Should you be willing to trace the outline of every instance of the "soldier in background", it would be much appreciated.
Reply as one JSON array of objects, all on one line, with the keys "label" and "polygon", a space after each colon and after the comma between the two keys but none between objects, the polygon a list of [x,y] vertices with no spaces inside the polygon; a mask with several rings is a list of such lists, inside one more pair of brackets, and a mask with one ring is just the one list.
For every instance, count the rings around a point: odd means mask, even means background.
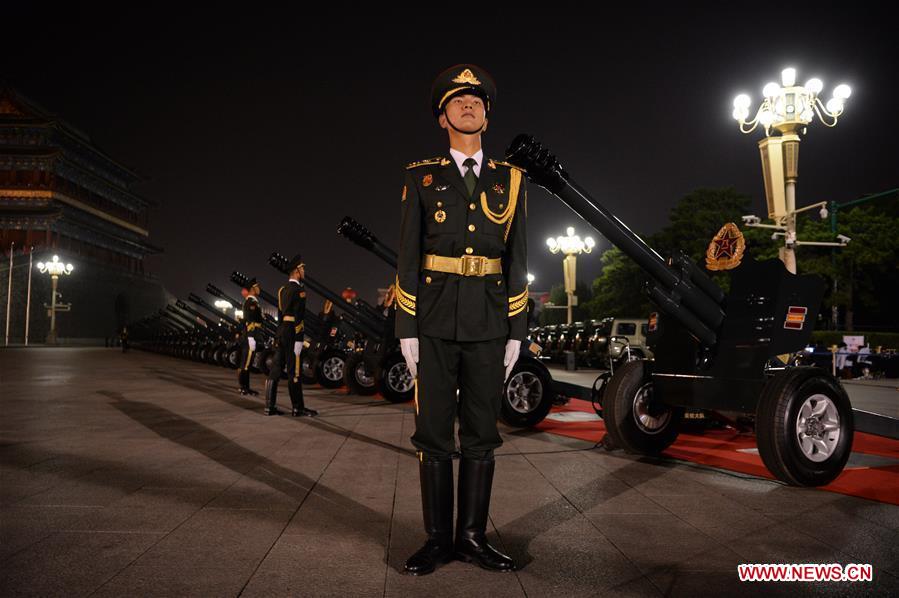
[{"label": "soldier in background", "polygon": [[257,344],[262,342],[262,330],[263,314],[258,298],[261,288],[254,277],[245,283],[246,298],[242,306],[243,314],[238,375],[239,391],[241,395],[258,395],[258,392],[250,388],[250,369]]},{"label": "soldier in background", "polygon": [[278,290],[278,327],[271,369],[265,387],[265,415],[281,415],[281,411],[277,409],[277,391],[282,371],[286,369],[288,380],[288,387],[292,408],[291,415],[295,417],[313,417],[319,414],[316,411],[305,407],[301,379],[301,355],[304,339],[304,322],[306,295],[303,279],[305,270],[301,257],[298,253],[288,264],[289,276],[288,282]]},{"label": "soldier in background", "polygon": [[[450,155],[408,165],[400,204],[402,214],[396,288],[396,333],[410,373],[415,377],[416,432],[411,439],[419,454],[423,517],[428,541],[405,563],[405,571],[416,576],[432,572],[436,566],[455,557],[495,571],[513,571],[514,561],[487,543],[486,530],[495,464],[493,451],[503,444],[496,423],[500,412],[503,382],[517,361],[522,341],[527,337],[526,184],[521,170],[507,163],[485,158],[480,137],[486,129],[496,90],[490,75],[475,65],[457,65],[440,74],[432,89],[432,110],[439,124],[449,135]],[[458,489],[458,516],[453,539],[453,456],[456,452],[454,421],[458,412],[461,456]]]}]

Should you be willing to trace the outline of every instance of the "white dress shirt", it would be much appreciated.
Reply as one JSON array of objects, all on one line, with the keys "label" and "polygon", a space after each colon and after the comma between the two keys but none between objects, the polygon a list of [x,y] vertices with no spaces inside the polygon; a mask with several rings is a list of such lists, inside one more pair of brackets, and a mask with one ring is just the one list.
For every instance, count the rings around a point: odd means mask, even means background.
[{"label": "white dress shirt", "polygon": [[483,158],[483,150],[479,150],[472,156],[466,156],[463,152],[450,148],[450,154],[457,166],[463,179],[467,171],[467,167],[463,165],[464,161],[469,158],[473,158],[476,162],[473,168],[476,176],[479,177]]}]

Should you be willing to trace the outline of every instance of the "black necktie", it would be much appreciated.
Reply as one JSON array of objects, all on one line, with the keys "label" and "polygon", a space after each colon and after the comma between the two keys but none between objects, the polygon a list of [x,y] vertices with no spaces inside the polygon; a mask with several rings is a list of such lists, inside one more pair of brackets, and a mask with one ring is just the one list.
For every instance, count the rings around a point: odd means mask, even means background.
[{"label": "black necktie", "polygon": [[468,168],[463,178],[467,189],[469,193],[469,196],[473,195],[477,181],[477,177],[474,171],[474,167],[477,163],[475,159],[471,158],[466,158],[462,165]]}]

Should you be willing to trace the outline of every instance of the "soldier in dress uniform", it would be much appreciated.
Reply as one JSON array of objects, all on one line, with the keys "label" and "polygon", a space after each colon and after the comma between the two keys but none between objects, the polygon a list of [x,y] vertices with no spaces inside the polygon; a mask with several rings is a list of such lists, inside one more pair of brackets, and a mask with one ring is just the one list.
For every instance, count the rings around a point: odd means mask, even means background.
[{"label": "soldier in dress uniform", "polygon": [[243,313],[239,368],[238,371],[239,391],[241,395],[258,395],[258,392],[250,388],[250,368],[257,344],[262,342],[262,331],[263,313],[258,298],[261,288],[254,277],[246,282],[244,288],[247,294],[242,307]]},{"label": "soldier in dress uniform", "polygon": [[306,293],[303,281],[305,270],[301,257],[298,253],[288,264],[289,276],[288,282],[278,290],[278,327],[271,369],[265,387],[265,415],[274,415],[281,414],[276,405],[278,385],[282,371],[286,368],[288,379],[288,387],[292,408],[291,415],[295,417],[313,417],[319,414],[316,411],[305,407],[301,378],[301,356],[304,340],[304,322]]},{"label": "soldier in dress uniform", "polygon": [[[494,469],[494,451],[503,443],[497,429],[503,383],[517,361],[521,343],[527,336],[526,183],[521,170],[507,163],[484,157],[480,142],[497,95],[491,76],[478,66],[465,64],[452,67],[438,76],[432,88],[432,109],[440,127],[449,133],[449,155],[408,164],[401,201],[401,234],[396,285],[396,331],[408,367],[416,380],[415,395],[416,429],[411,439],[418,452],[426,543],[405,564],[406,572],[417,575],[430,573],[436,566],[454,557],[473,562],[489,570],[514,570],[514,561],[488,544],[485,535]],[[457,452],[453,422],[459,413],[459,448],[461,452],[458,487],[458,517],[453,538],[453,455]]]}]

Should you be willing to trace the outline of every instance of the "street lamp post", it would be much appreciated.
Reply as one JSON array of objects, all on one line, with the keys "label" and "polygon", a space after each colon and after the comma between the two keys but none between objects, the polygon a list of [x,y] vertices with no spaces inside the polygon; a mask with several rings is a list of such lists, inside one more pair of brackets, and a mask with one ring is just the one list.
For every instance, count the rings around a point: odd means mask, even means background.
[{"label": "street lamp post", "polygon": [[565,256],[563,263],[563,270],[565,291],[567,296],[567,324],[571,324],[573,320],[572,307],[577,304],[575,295],[576,287],[576,256],[581,253],[590,253],[595,245],[594,240],[589,236],[583,239],[576,235],[573,227],[567,227],[566,236],[559,236],[555,238],[548,238],[546,242],[552,254],[562,252]]},{"label": "street lamp post", "polygon": [[[796,69],[788,68],[782,71],[782,85],[772,82],[764,86],[762,102],[753,118],[749,121],[751,99],[747,94],[740,94],[735,98],[733,116],[740,126],[741,133],[750,134],[760,125],[764,128],[765,136],[759,143],[769,218],[775,221],[775,225],[761,225],[757,217],[743,217],[747,225],[779,229],[782,233],[774,233],[775,236],[784,236],[785,243],[779,254],[789,272],[796,273],[795,246],[805,244],[796,239],[796,213],[795,190],[798,173],[799,134],[804,132],[816,115],[825,126],[834,128],[852,91],[848,85],[840,84],[833,90],[833,97],[824,104],[819,96],[824,86],[820,79],[812,78],[804,86],[796,84]],[[826,208],[822,208],[822,217],[826,218]],[[832,243],[836,246],[846,243]]]},{"label": "street lamp post", "polygon": [[[63,309],[57,307],[57,289],[58,279],[61,274],[70,275],[74,269],[72,264],[60,262],[58,256],[54,255],[51,262],[38,262],[37,266],[40,272],[51,275],[52,285],[51,304],[49,308],[51,320],[50,332],[46,341],[50,344],[56,344],[56,312]],[[67,311],[68,304],[64,306]]]}]

